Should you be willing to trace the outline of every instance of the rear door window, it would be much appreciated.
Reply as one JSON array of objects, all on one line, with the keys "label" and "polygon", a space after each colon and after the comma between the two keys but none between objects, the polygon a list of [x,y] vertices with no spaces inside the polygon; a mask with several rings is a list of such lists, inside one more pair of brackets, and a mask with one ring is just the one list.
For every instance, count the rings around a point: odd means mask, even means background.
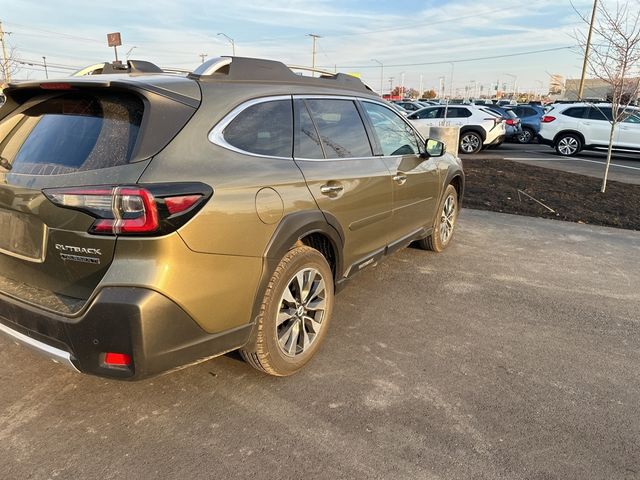
[{"label": "rear door window", "polygon": [[326,158],[348,158],[369,157],[373,155],[370,143],[363,123],[359,113],[353,101],[349,100],[319,99],[310,99],[306,102],[320,136]]},{"label": "rear door window", "polygon": [[232,146],[242,151],[259,155],[290,158],[292,154],[293,142],[293,120],[291,100],[272,100],[252,105],[246,108],[234,118],[224,130],[223,135],[225,140]]},{"label": "rear door window", "polygon": [[323,159],[324,155],[320,139],[314,124],[303,100],[295,100],[295,136],[294,157],[301,159]]},{"label": "rear door window", "polygon": [[567,109],[562,113],[565,115],[573,118],[577,118],[581,119],[585,117],[585,114],[587,109],[584,107],[575,107]]},{"label": "rear door window", "polygon": [[610,121],[612,118],[612,109],[605,107],[601,108],[597,107],[590,107],[587,118],[591,120]]},{"label": "rear door window", "polygon": [[38,175],[64,174],[113,167],[129,163],[136,143],[144,111],[143,101],[133,94],[119,93],[70,93],[42,101],[22,112],[5,119],[0,125],[0,154],[11,166],[11,173]]}]

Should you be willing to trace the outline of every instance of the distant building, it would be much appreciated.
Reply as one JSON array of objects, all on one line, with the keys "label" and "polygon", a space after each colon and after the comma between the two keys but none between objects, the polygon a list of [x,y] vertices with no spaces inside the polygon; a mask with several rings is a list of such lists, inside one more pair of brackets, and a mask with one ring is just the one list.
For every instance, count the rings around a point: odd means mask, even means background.
[{"label": "distant building", "polygon": [[[611,100],[612,92],[611,86],[603,80],[595,78],[587,78],[585,80],[583,98],[593,100]],[[565,89],[564,98],[567,100],[578,100],[578,95],[580,84],[580,79],[567,79],[565,83]],[[636,84],[640,79],[636,78],[628,79],[629,84]]]}]

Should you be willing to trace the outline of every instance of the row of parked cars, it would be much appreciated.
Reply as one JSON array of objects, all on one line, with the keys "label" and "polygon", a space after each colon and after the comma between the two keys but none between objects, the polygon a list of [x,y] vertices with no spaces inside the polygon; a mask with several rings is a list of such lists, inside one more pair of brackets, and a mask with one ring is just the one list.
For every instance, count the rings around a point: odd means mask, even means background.
[{"label": "row of parked cars", "polygon": [[[470,154],[476,153],[485,148],[494,148],[509,140],[523,144],[527,144],[537,139],[540,143],[553,147],[560,156],[573,156],[584,150],[602,150],[608,148],[611,132],[611,123],[613,115],[611,104],[592,102],[569,102],[557,103],[544,107],[538,104],[512,104],[506,100],[501,103],[494,103],[490,101],[480,101],[470,104],[441,104],[436,101],[425,102],[417,101],[394,102],[396,107],[403,110],[406,117],[415,124],[417,128],[426,132],[428,127],[444,125],[459,126],[461,130],[459,149],[461,153]],[[640,152],[640,107],[630,106],[625,109],[620,121],[616,123],[611,140],[613,149],[617,151]]]},{"label": "row of parked cars", "polygon": [[460,152],[467,154],[474,154],[485,148],[494,148],[499,146],[506,140],[516,141],[525,144],[534,140],[540,131],[541,120],[545,113],[543,106],[530,104],[514,105],[482,104],[446,104],[404,101],[394,103],[400,109],[404,110],[407,118],[414,123],[419,130],[427,131],[428,127],[445,125],[460,126]]}]

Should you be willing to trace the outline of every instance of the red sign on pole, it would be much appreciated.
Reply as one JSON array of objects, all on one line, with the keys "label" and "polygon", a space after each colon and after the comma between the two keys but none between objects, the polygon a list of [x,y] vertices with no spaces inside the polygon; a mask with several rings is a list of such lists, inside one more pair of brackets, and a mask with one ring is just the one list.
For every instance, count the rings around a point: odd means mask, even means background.
[{"label": "red sign on pole", "polygon": [[120,32],[114,32],[116,33],[111,33],[107,34],[108,44],[109,47],[115,47],[120,46],[122,45],[121,40],[121,36]]}]

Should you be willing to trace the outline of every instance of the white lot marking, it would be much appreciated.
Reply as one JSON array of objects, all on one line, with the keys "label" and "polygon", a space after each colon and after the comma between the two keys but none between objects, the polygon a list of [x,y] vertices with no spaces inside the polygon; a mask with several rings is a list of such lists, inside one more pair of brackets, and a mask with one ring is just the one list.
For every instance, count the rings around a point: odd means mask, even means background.
[{"label": "white lot marking", "polygon": [[[533,161],[579,161],[604,165],[605,163],[604,161],[600,161],[584,159],[580,158],[558,158],[560,159],[552,158],[544,158],[522,157],[505,157],[505,160],[518,161],[518,160]],[[611,163],[610,166],[613,167],[623,168],[635,170],[640,170],[640,167],[636,167]]]}]

